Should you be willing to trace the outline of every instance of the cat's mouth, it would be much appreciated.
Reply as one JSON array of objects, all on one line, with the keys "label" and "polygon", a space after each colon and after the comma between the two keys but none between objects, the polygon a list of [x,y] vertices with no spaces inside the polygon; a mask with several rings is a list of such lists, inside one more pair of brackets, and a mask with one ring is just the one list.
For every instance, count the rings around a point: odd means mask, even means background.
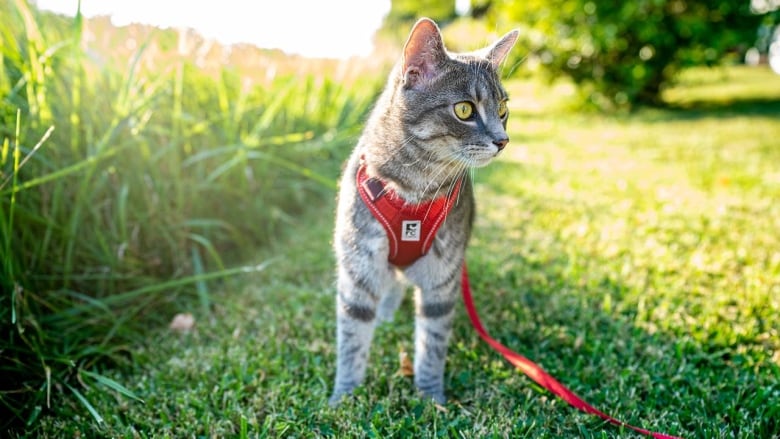
[{"label": "cat's mouth", "polygon": [[474,168],[484,167],[500,154],[502,150],[494,146],[476,145],[468,145],[463,152],[462,157],[463,162],[468,166]]}]

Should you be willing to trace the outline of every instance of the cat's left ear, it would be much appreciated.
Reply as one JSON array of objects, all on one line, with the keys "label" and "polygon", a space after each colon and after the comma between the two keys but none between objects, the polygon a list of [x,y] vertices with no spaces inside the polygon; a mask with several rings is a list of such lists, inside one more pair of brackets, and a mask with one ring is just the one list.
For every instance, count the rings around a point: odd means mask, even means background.
[{"label": "cat's left ear", "polygon": [[509,52],[515,44],[519,35],[519,30],[514,30],[509,32],[491,46],[485,49],[485,57],[492,65],[494,69],[498,69],[499,65],[504,61]]}]

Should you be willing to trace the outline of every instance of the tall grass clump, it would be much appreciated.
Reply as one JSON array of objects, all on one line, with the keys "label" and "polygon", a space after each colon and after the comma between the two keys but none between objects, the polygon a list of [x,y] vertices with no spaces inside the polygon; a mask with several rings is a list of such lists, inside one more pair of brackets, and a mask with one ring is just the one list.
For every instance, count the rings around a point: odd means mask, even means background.
[{"label": "tall grass clump", "polygon": [[342,149],[356,139],[355,127],[364,115],[377,88],[372,78],[345,86],[327,78],[278,75],[261,84],[251,83],[226,67],[217,76],[205,74],[187,54],[167,52],[149,38],[122,64],[87,48],[81,14],[72,19],[39,12],[24,0],[0,0],[0,160],[0,376],[0,431],[31,424],[64,393],[74,396],[96,420],[101,417],[83,396],[84,386],[105,387],[132,397],[124,386],[101,375],[102,368],[131,360],[130,342],[141,337],[140,326],[171,317],[163,311],[192,293],[208,311],[208,280],[247,271],[238,264],[274,238],[311,203],[331,194]]}]

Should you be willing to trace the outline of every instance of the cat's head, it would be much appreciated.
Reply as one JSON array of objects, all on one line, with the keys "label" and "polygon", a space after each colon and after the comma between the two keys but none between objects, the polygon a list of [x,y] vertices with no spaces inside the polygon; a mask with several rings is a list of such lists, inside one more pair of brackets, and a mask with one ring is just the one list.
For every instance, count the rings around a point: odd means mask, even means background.
[{"label": "cat's head", "polygon": [[402,58],[395,72],[396,95],[403,110],[402,117],[406,137],[414,139],[416,144],[426,149],[431,159],[450,161],[459,166],[477,167],[485,165],[501,152],[509,141],[506,129],[508,114],[507,102],[508,96],[499,79],[498,69],[517,40],[518,32],[514,31],[508,33],[491,45],[481,50],[464,54],[449,53],[444,46],[441,34],[436,24],[424,17],[415,24],[405,45]]}]

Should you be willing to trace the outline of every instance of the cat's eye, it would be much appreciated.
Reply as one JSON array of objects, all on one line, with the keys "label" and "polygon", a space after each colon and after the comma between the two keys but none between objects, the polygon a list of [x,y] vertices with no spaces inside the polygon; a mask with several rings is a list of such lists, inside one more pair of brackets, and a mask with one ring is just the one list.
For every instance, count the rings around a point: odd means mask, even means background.
[{"label": "cat's eye", "polygon": [[498,110],[498,116],[503,119],[507,114],[508,110],[506,101],[502,101],[499,103]]},{"label": "cat's eye", "polygon": [[468,120],[473,118],[475,111],[473,103],[466,101],[455,103],[454,108],[454,112],[457,117],[461,120]]}]

